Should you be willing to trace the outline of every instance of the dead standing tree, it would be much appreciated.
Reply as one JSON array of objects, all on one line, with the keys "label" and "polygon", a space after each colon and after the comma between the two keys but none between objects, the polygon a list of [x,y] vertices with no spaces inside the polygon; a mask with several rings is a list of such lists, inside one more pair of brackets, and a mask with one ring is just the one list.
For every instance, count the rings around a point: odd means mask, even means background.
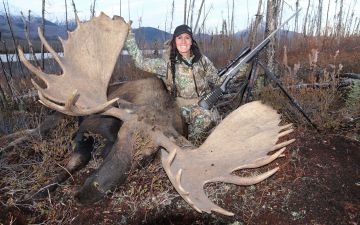
[{"label": "dead standing tree", "polygon": [[25,17],[21,11],[21,14],[24,25],[24,31],[26,39],[28,43],[29,48],[29,52],[30,52],[36,65],[39,66],[40,66],[36,56],[35,53],[32,43],[30,40],[30,21],[31,17],[30,15],[31,11],[29,9],[28,14],[28,21],[26,21]]},{"label": "dead standing tree", "polygon": [[[24,76],[25,73],[24,73],[22,64],[20,62],[19,53],[16,47],[17,45],[17,41],[15,37],[12,25],[10,12],[8,2],[5,6],[5,0],[3,0],[3,5],[5,13],[5,14],[9,28],[11,35],[15,52],[17,58],[17,62],[19,66],[20,70]],[[9,63],[9,59],[7,62]],[[5,50],[6,52],[8,51],[6,50]],[[11,67],[10,65],[9,67]]]},{"label": "dead standing tree", "polygon": [[319,37],[320,37],[321,33],[322,25],[322,12],[323,4],[323,0],[319,0],[318,3],[317,19],[317,23],[316,36]]},{"label": "dead standing tree", "polygon": [[257,13],[256,16],[255,21],[252,26],[252,29],[250,34],[249,41],[250,48],[254,48],[255,46],[257,30],[263,16],[262,17],[261,12],[262,0],[259,0]]},{"label": "dead standing tree", "polygon": [[307,26],[309,11],[311,0],[308,0],[307,10],[306,11],[304,19],[303,28],[303,34],[305,38],[307,34]]},{"label": "dead standing tree", "polygon": [[[41,27],[42,36],[45,36],[45,0],[42,0],[42,29]],[[45,67],[45,48],[43,43],[41,46],[41,67],[43,71]]]},{"label": "dead standing tree", "polygon": [[[277,27],[279,13],[281,4],[281,0],[267,0],[266,22],[265,32],[265,36],[267,36],[274,31]],[[266,49],[266,59],[269,70],[275,72],[275,59],[276,37],[272,38],[268,45]]]},{"label": "dead standing tree", "polygon": [[65,0],[65,19],[66,31],[69,31],[68,21],[68,17],[67,4],[67,0]]}]

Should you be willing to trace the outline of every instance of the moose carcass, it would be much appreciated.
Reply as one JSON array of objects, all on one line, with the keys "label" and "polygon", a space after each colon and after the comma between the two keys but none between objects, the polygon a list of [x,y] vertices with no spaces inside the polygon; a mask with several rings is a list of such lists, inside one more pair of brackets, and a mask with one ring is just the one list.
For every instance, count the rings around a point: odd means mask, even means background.
[{"label": "moose carcass", "polygon": [[[132,84],[127,90],[123,85],[113,96],[107,96],[107,86],[118,55],[122,49],[129,27],[122,18],[116,17],[112,20],[107,16],[103,14],[83,23],[78,22],[78,26],[74,32],[70,33],[67,41],[62,41],[64,49],[64,57],[60,58],[49,45],[39,31],[40,39],[59,64],[63,70],[63,74],[59,76],[45,74],[30,64],[22,57],[24,64],[46,84],[46,88],[42,88],[36,82],[32,82],[38,90],[40,100],[44,105],[69,115],[78,116],[96,114],[113,117],[123,121],[115,143],[103,163],[93,176],[88,178],[78,195],[84,202],[99,199],[106,191],[125,179],[124,172],[130,168],[135,149],[136,134],[141,133],[151,141],[151,146],[141,150],[145,154],[150,154],[160,148],[162,149],[162,162],[165,170],[176,190],[193,208],[200,212],[209,212],[214,211],[227,215],[234,215],[213,203],[206,197],[203,188],[205,183],[218,181],[245,185],[258,183],[275,173],[278,167],[255,177],[240,177],[232,175],[232,171],[248,168],[256,168],[270,163],[283,153],[286,146],[295,140],[291,140],[276,145],[279,137],[284,136],[291,132],[290,125],[279,126],[280,117],[273,109],[258,102],[253,102],[240,107],[223,120],[203,144],[198,148],[191,147],[192,150],[185,150],[181,142],[189,148],[189,144],[180,134],[181,127],[176,125],[179,119],[175,104],[165,90],[161,83],[157,79],[134,81],[144,84],[143,88],[131,93]],[[145,87],[152,89],[154,97],[143,91]],[[157,100],[148,103],[149,97]],[[268,153],[276,150],[274,154],[268,156]],[[139,103],[134,99],[143,99]],[[157,84],[152,87],[149,83]]]}]

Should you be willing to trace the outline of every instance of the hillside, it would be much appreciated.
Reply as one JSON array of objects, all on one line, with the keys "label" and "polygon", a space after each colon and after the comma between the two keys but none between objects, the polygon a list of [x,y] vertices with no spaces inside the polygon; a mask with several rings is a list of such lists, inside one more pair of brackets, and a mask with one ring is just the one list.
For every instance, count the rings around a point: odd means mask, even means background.
[{"label": "hillside", "polygon": [[[136,39],[140,46],[152,46],[155,42],[159,43],[163,43],[172,36],[170,34],[157,28],[147,27],[141,27],[133,30],[134,34],[135,32]],[[46,39],[54,45],[57,46],[59,45],[58,36],[66,40],[67,36],[66,27],[64,23],[57,23],[45,20],[45,35]],[[22,45],[26,46],[25,41],[26,39],[24,29],[24,23],[20,15],[13,15],[10,20],[14,34],[15,39]],[[9,50],[13,49],[12,37],[11,34],[6,16],[4,14],[0,14],[0,26],[1,40],[5,41]],[[29,30],[29,36],[32,41],[34,41],[35,47],[37,49],[39,44],[39,40],[37,28],[42,26],[42,21],[41,17],[31,17],[30,21]],[[74,21],[69,21],[69,29],[74,30],[76,26]],[[3,46],[0,46],[0,52],[3,52]]]}]

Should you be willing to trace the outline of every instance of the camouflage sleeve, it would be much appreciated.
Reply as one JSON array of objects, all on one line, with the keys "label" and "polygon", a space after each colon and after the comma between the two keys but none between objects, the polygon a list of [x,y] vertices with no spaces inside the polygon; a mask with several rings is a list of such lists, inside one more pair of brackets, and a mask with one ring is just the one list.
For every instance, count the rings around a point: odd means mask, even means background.
[{"label": "camouflage sleeve", "polygon": [[129,33],[125,42],[124,47],[129,53],[129,54],[135,62],[135,66],[140,69],[148,72],[156,74],[159,78],[163,78],[166,76],[167,70],[167,62],[162,58],[144,58],[142,52],[137,45],[135,38],[135,34],[131,31],[129,31]]},{"label": "camouflage sleeve", "polygon": [[250,64],[246,64],[242,65],[239,69],[239,70],[235,76],[230,82],[234,82],[239,81],[242,77],[246,76],[248,68],[249,68]]},{"label": "camouflage sleeve", "polygon": [[206,74],[206,78],[209,83],[212,83],[217,85],[221,84],[221,82],[225,79],[222,77],[220,78],[217,74],[218,71],[210,60],[204,55],[202,56],[203,64]]}]

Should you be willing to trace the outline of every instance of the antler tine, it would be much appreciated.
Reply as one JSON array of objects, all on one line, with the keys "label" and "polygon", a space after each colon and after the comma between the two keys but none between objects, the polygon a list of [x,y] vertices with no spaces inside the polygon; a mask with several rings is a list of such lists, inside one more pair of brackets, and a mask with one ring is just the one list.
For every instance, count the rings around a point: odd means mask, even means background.
[{"label": "antler tine", "polygon": [[296,139],[293,139],[286,141],[278,144],[274,146],[271,150],[271,151],[276,150],[283,147],[288,145],[294,142],[295,140]]},{"label": "antler tine", "polygon": [[78,95],[77,90],[74,91],[70,97],[69,97],[64,106],[62,106],[51,101],[47,98],[45,93],[41,87],[39,87],[32,79],[32,81],[34,85],[38,90],[40,102],[44,105],[48,107],[56,110],[65,114],[73,116],[81,116],[93,114],[101,112],[118,100],[118,98],[113,99],[93,108],[89,109],[80,109],[77,107],[75,105],[77,98]]},{"label": "antler tine", "polygon": [[234,175],[229,174],[229,175],[223,177],[215,178],[209,181],[210,182],[222,182],[235,184],[240,185],[252,185],[260,182],[266,179],[275,173],[279,170],[279,167],[277,167],[273,169],[259,175],[254,176],[250,177],[241,177]]},{"label": "antler tine", "polygon": [[294,130],[295,129],[290,129],[285,131],[284,131],[278,134],[278,138],[285,136],[288,134],[293,132]]},{"label": "antler tine", "polygon": [[41,31],[41,29],[42,28],[38,27],[38,34],[41,41],[57,62],[62,69],[64,69],[64,66],[59,56],[49,44],[44,37]]},{"label": "antler tine", "polygon": [[254,163],[250,164],[243,165],[232,170],[231,172],[242,169],[251,169],[260,167],[266,165],[270,163],[276,159],[281,156],[281,155],[286,149],[286,147],[283,147],[283,148],[279,150],[273,154],[269,156],[263,157],[255,161]]},{"label": "antler tine", "polygon": [[48,79],[50,78],[49,75],[50,74],[47,74],[42,71],[34,66],[25,58],[24,53],[20,46],[18,46],[18,48],[20,59],[31,72],[35,74],[35,75],[46,83],[47,86],[49,83]]},{"label": "antler tine", "polygon": [[211,210],[227,216],[234,216],[234,213],[228,211],[222,208],[217,206],[218,207],[212,208],[211,209]]},{"label": "antler tine", "polygon": [[172,151],[170,151],[169,155],[164,164],[164,169],[167,173],[169,177],[170,175],[172,179],[175,183],[174,186],[178,188],[179,193],[183,195],[189,195],[189,192],[185,191],[183,187],[182,187],[180,182],[181,180],[182,169],[179,169],[176,176],[173,175],[171,171],[171,164],[173,161],[177,153],[176,149]]},{"label": "antler tine", "polygon": [[286,125],[280,126],[280,131],[288,128],[292,126],[294,124],[291,123]]},{"label": "antler tine", "polygon": [[66,114],[76,116],[73,114],[65,113],[65,111],[64,107],[53,102],[52,102],[46,98],[44,96],[42,91],[38,90],[39,98],[40,99],[39,102],[46,106],[55,110]]},{"label": "antler tine", "polygon": [[77,27],[79,27],[81,24],[80,20],[78,16],[77,12],[75,12],[75,15]]}]

